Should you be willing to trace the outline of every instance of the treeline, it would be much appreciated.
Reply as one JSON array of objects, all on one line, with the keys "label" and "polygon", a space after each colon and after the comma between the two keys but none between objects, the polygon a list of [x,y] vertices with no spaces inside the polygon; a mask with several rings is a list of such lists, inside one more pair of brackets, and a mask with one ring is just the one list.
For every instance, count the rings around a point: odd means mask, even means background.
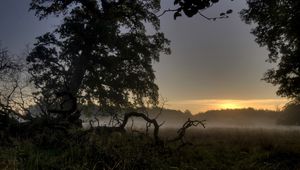
[{"label": "treeline", "polygon": [[[162,112],[158,118],[158,122],[165,122],[163,127],[173,127],[180,126],[183,122],[189,118],[200,120],[205,120],[207,127],[214,126],[263,126],[286,125],[300,125],[300,113],[299,115],[300,105],[293,103],[292,104],[288,104],[280,111],[266,110],[250,108],[236,109],[211,110],[204,112],[199,113],[192,115],[188,110],[184,111],[169,109],[163,109]],[[150,115],[154,117],[159,112],[159,108],[155,108],[149,110]]]}]

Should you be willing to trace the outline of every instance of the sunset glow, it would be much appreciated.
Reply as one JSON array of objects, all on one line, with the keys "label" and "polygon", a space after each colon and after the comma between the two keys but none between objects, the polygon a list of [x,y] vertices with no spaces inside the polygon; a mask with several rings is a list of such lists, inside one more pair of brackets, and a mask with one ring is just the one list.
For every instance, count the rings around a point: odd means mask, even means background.
[{"label": "sunset glow", "polygon": [[250,107],[256,109],[257,109],[280,110],[288,101],[287,99],[283,99],[277,98],[279,99],[250,99],[246,100],[228,99],[212,99],[196,100],[174,101],[170,101],[166,103],[166,107],[172,109],[178,110],[182,110],[183,111],[187,109],[191,111],[194,115],[200,112],[205,112],[209,110],[235,109],[248,108]]},{"label": "sunset glow", "polygon": [[223,103],[218,106],[220,109],[234,109],[243,108],[241,106],[235,103]]}]

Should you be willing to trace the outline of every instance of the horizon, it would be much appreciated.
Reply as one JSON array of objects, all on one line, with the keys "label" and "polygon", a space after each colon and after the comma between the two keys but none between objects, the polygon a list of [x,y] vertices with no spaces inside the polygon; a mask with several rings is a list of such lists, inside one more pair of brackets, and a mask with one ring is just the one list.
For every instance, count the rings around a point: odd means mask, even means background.
[{"label": "horizon", "polygon": [[172,101],[166,101],[165,105],[166,107],[164,108],[170,109],[179,110],[183,112],[188,109],[194,115],[201,113],[204,113],[208,111],[214,110],[241,109],[245,109],[252,108],[258,110],[268,110],[275,111],[282,110],[284,106],[290,100],[284,99],[250,99],[246,100],[230,99],[208,99],[204,100],[200,100]]}]

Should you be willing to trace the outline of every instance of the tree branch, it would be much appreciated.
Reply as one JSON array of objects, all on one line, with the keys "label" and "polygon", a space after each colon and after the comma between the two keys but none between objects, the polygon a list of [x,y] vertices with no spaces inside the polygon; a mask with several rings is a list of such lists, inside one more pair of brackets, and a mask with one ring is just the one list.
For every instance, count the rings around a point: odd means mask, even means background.
[{"label": "tree branch", "polygon": [[160,17],[164,15],[165,13],[170,12],[175,12],[179,9],[169,9],[165,10],[159,15],[156,17]]},{"label": "tree branch", "polygon": [[192,120],[189,118],[177,132],[178,136],[172,139],[167,141],[168,142],[172,142],[181,141],[183,146],[184,145],[187,143],[184,141],[185,134],[187,129],[192,128],[190,127],[195,127],[199,125],[201,125],[204,129],[205,127],[204,120],[198,121],[200,120]]},{"label": "tree branch", "polygon": [[121,129],[125,129],[125,127],[128,122],[129,118],[134,117],[138,117],[142,118],[149,123],[153,124],[154,126],[154,130],[153,135],[155,142],[156,143],[160,143],[161,141],[158,135],[159,131],[159,127],[160,127],[156,120],[157,119],[151,119],[144,114],[143,113],[133,112],[128,112],[130,113],[125,113],[124,119],[122,123],[119,127]]}]

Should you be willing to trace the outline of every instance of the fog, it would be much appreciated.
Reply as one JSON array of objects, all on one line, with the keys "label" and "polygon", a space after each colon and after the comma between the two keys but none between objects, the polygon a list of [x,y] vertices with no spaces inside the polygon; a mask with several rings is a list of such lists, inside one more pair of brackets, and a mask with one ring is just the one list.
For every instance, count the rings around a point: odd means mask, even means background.
[{"label": "fog", "polygon": [[[283,131],[292,130],[300,130],[300,126],[284,125],[280,124],[279,120],[283,113],[278,111],[262,110],[257,110],[250,108],[245,109],[213,110],[193,115],[186,113],[177,110],[165,109],[160,113],[156,121],[161,125],[161,129],[177,129],[181,127],[189,118],[192,120],[204,120],[206,130],[207,129],[219,128],[222,129],[231,129],[235,128],[242,129],[254,129],[285,130]],[[86,128],[90,128],[90,120],[93,127],[100,126],[112,126],[117,122],[112,122],[111,118],[107,116],[98,116],[97,119],[91,117],[89,118],[85,118],[83,125]],[[142,130],[146,128],[146,123],[143,119],[139,118],[133,118],[128,120],[127,127],[128,129]],[[148,111],[149,118],[154,118],[158,115],[159,111],[158,109],[152,109]],[[203,129],[203,127],[199,125],[198,129]]]}]

